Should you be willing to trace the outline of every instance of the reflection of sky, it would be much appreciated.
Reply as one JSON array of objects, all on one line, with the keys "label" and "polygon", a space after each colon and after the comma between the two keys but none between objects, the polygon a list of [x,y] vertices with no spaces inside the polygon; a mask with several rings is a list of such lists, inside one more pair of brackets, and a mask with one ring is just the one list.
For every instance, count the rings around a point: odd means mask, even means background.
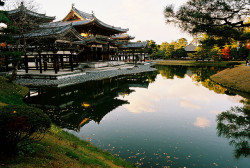
[{"label": "reflection of sky", "polygon": [[203,128],[211,126],[210,125],[210,121],[205,118],[203,118],[197,117],[195,122],[194,123],[195,126]]},{"label": "reflection of sky", "polygon": [[223,138],[218,138],[216,130],[216,115],[237,105],[242,106],[238,101],[242,98],[238,96],[230,96],[223,94],[218,94],[200,85],[196,85],[187,74],[183,79],[176,78],[172,79],[165,79],[159,74],[154,83],[151,83],[148,88],[131,88],[136,91],[124,97],[120,96],[119,99],[127,100],[129,104],[124,105],[108,113],[100,123],[100,126],[93,122],[83,126],[77,136],[85,138],[90,138],[92,143],[102,149],[108,149],[114,154],[118,154],[129,161],[143,163],[142,167],[162,167],[166,166],[175,167],[214,167],[210,165],[219,165],[219,167],[229,167],[232,165],[245,167],[244,166],[249,161],[245,159],[239,163],[233,159],[233,149],[228,145],[228,141]]},{"label": "reflection of sky", "polygon": [[[163,79],[159,74],[156,82],[151,84],[148,89],[142,88],[132,88],[137,91],[124,98],[126,100],[131,103],[124,106],[123,107],[130,112],[135,113],[152,112],[156,112],[159,108],[163,107],[171,108],[171,106],[175,106],[175,108],[182,109],[180,108],[187,109],[183,111],[188,111],[192,110],[197,112],[202,110],[215,112],[218,113],[224,110],[227,110],[227,105],[234,103],[239,103],[239,100],[243,98],[238,96],[230,97],[226,95],[221,94],[217,94],[202,86],[198,86],[193,83],[191,78],[187,76],[185,79],[180,79],[176,78],[173,80],[169,80]],[[168,100],[175,100],[174,104]]]}]

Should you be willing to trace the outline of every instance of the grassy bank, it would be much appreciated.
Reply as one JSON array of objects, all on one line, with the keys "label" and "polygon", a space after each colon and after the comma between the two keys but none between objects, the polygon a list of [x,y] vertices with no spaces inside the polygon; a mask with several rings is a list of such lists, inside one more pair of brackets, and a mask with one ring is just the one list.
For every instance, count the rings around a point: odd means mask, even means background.
[{"label": "grassy bank", "polygon": [[242,61],[201,61],[185,60],[158,60],[160,61],[154,60],[153,62],[157,65],[175,65],[192,66],[221,66],[226,67],[236,63],[244,64],[246,62]]},{"label": "grassy bank", "polygon": [[0,105],[4,105],[8,104],[11,105],[20,104],[24,104],[24,102],[22,100],[24,96],[28,93],[28,88],[24,87],[14,83],[9,83],[7,79],[5,78],[0,76]]},{"label": "grassy bank", "polygon": [[83,141],[72,135],[53,125],[49,133],[46,134],[42,141],[33,144],[29,150],[29,154],[21,155],[14,158],[8,159],[1,163],[0,164],[9,168],[32,168],[36,167],[57,168],[63,168],[70,167],[74,168],[89,167],[97,168],[108,167],[116,168],[123,167],[133,167],[131,164],[106,152],[104,152],[87,142]]},{"label": "grassy bank", "polygon": [[[114,168],[125,167],[134,167],[132,164],[125,161],[99,149],[87,142],[82,140],[54,125],[53,125],[49,132],[45,136],[42,140],[20,150],[18,156],[7,158],[0,160],[0,167],[17,168],[37,168],[41,167],[52,168],[72,167],[76,168],[81,167],[93,168],[110,167]],[[25,87],[23,87],[16,84],[8,83],[7,79],[0,77],[0,106],[5,105],[11,104],[12,105],[21,104],[25,105],[22,100],[29,90]]]},{"label": "grassy bank", "polygon": [[239,91],[250,93],[250,67],[244,66],[238,66],[238,67],[230,69],[226,69],[212,76],[211,77],[212,80],[225,86]]}]

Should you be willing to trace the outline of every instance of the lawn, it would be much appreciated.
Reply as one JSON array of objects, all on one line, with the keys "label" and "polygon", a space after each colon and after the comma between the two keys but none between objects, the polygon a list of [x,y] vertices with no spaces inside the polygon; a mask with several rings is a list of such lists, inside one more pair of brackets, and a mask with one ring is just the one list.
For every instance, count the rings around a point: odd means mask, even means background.
[{"label": "lawn", "polygon": [[211,77],[212,80],[225,86],[239,91],[250,93],[250,66],[247,66],[243,65],[235,68],[229,69],[229,68],[222,71],[212,76]]}]

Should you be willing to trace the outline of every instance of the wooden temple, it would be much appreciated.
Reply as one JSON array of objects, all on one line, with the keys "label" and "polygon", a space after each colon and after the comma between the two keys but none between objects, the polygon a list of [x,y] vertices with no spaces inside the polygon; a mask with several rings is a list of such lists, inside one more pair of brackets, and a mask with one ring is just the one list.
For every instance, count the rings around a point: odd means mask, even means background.
[{"label": "wooden temple", "polygon": [[[15,39],[19,39],[19,46],[15,45],[9,45],[8,48],[12,50],[18,49],[25,45],[26,49],[25,55],[23,57],[26,73],[33,69],[40,70],[40,73],[47,70],[52,69],[57,73],[61,69],[68,68],[69,66],[72,72],[76,66],[77,67],[79,63],[86,62],[93,62],[117,60],[134,62],[141,61],[145,61],[147,44],[146,42],[142,42],[138,43],[129,41],[135,38],[127,34],[128,29],[112,26],[101,21],[93,13],[91,14],[80,11],[73,5],[66,17],[60,21],[52,22],[55,18],[55,17],[48,16],[30,11],[22,3],[17,9],[8,11],[9,16],[15,25],[15,22],[18,28],[21,19],[25,19],[33,25],[22,34],[17,34],[13,36]],[[29,66],[33,63],[36,66]]]}]

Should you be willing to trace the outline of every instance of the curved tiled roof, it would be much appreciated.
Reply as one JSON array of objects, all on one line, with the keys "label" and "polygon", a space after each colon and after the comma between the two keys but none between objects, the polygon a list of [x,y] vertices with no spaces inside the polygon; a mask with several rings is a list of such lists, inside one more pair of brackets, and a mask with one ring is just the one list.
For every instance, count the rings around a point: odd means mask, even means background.
[{"label": "curved tiled roof", "polygon": [[120,40],[126,39],[130,40],[136,38],[127,34],[119,34],[117,35],[111,36],[112,39],[119,39],[117,40],[121,39]]},{"label": "curved tiled roof", "polygon": [[129,42],[129,43],[122,45],[121,48],[146,48],[148,46],[147,42]]},{"label": "curved tiled roof", "polygon": [[[66,34],[70,32],[75,38],[75,39],[79,40],[83,40],[84,39],[75,29],[71,24],[68,25],[56,27],[48,27],[32,31],[23,35],[28,38],[35,38],[48,37],[60,35]],[[18,35],[15,35],[14,38],[18,38]]]},{"label": "curved tiled roof", "polygon": [[93,14],[86,13],[79,10],[74,7],[72,7],[72,10],[78,14],[80,16],[85,19],[93,19],[94,18]]},{"label": "curved tiled roof", "polygon": [[42,19],[45,19],[47,21],[52,21],[56,18],[55,17],[47,16],[44,14],[40,14],[27,9],[23,4],[22,2],[21,5],[16,9],[8,11],[8,13],[10,16],[16,14],[20,13],[21,12],[25,12],[27,15],[35,17]]},{"label": "curved tiled roof", "polygon": [[105,27],[116,30],[121,32],[125,32],[124,33],[128,31],[130,29],[126,28],[128,29],[124,29],[120,27],[115,27],[107,24],[103,22],[95,17],[94,16],[94,21],[99,24]]},{"label": "curved tiled roof", "polygon": [[[68,21],[66,22],[70,22],[74,25],[72,26],[76,26],[85,25],[90,23],[92,24],[96,24],[107,29],[114,30],[112,31],[117,31],[117,33],[124,33],[128,31],[130,29],[124,29],[120,27],[118,27],[112,26],[103,22],[97,18],[96,18],[94,14],[91,14],[83,12],[77,9],[73,6],[72,5],[71,13],[72,11],[74,12],[82,18],[79,18],[83,20],[77,21]],[[64,19],[63,19],[62,22],[66,20]]]},{"label": "curved tiled roof", "polygon": [[116,31],[120,33],[124,33],[128,31],[128,29],[123,29],[119,27],[109,26],[111,25],[106,24],[98,19],[97,18],[93,18],[95,19],[87,20],[74,21],[60,22],[62,21],[56,22],[48,23],[40,25],[40,27],[54,27],[66,25],[71,24],[74,26],[81,26],[93,24],[96,24],[105,28],[110,29]]}]

